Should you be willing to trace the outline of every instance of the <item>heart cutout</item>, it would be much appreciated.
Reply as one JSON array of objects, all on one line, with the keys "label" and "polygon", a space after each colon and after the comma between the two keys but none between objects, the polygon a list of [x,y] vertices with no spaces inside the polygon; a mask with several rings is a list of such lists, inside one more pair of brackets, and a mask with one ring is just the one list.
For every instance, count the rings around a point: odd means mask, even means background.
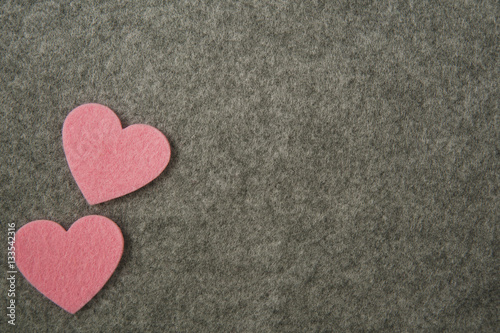
[{"label": "heart cutout", "polygon": [[160,131],[153,127],[142,124],[135,124],[122,129],[120,120],[112,110],[103,105],[93,103],[82,105],[71,111],[64,122],[62,133],[64,151],[71,172],[79,188],[90,205],[101,203],[130,193],[144,186],[160,175],[167,165],[170,159],[171,152],[168,140]]},{"label": "heart cutout", "polygon": [[95,215],[90,215],[79,219],[67,231],[57,223],[46,220],[39,220],[28,223],[18,230],[15,236],[16,264],[19,270],[23,275],[35,288],[52,301],[68,312],[74,314],[93,298],[103,287],[117,267],[123,252],[124,240],[119,227],[112,221],[106,217]]}]

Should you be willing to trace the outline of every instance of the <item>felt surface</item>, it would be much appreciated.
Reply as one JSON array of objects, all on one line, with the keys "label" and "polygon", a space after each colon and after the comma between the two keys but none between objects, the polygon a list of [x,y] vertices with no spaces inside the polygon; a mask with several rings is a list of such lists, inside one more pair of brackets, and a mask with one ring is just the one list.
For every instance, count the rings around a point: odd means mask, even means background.
[{"label": "felt surface", "polygon": [[132,125],[122,130],[120,121],[114,112],[105,106],[94,103],[82,105],[74,109],[65,119],[62,132],[63,145],[68,164],[79,187],[89,204],[93,205],[119,197],[134,191],[144,186],[157,177],[166,167],[170,158],[170,146],[164,135],[156,129],[150,126],[139,124]]},{"label": "felt surface", "polygon": [[33,221],[23,226],[16,234],[15,246],[16,264],[19,270],[28,281],[45,296],[70,313],[74,314],[79,310],[95,296],[108,280],[117,267],[123,252],[124,242],[120,228],[111,220],[102,216],[93,215],[81,218],[72,225],[67,232],[58,224],[52,221],[44,220]]},{"label": "felt surface", "polygon": [[[117,222],[126,240],[123,257],[107,284],[85,307],[72,316],[50,303],[19,274],[17,281],[17,330],[21,332],[493,332],[498,329],[498,238],[498,72],[497,1],[429,1],[148,1],[2,1],[0,13],[0,223],[16,222],[18,228],[38,218],[59,221],[66,230],[80,216],[98,214]],[[105,104],[117,114],[124,125],[147,124],[160,130],[170,141],[172,157],[164,172],[142,190],[90,207],[74,182],[63,153],[61,128],[70,110],[85,103]],[[1,279],[1,297],[6,297],[7,280]],[[0,232],[0,242],[6,244],[7,230]],[[0,270],[5,270],[5,255],[0,256]],[[0,330],[10,332],[3,318]]]}]

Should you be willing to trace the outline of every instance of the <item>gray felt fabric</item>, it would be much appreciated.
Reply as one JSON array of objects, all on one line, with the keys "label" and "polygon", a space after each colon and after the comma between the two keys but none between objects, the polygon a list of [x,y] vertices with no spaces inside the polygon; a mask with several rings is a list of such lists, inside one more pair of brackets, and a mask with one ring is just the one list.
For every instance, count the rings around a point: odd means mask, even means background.
[{"label": "gray felt fabric", "polygon": [[[499,297],[496,226],[499,219],[498,15],[497,1],[167,1],[2,1],[0,9],[0,140],[0,200],[2,295],[0,332],[13,330],[7,323],[6,241],[7,223],[15,222],[18,228],[35,219],[50,219],[67,228],[80,217],[99,213],[118,223],[125,237],[125,251],[118,268],[104,288],[76,315],[68,314],[39,293],[18,273],[16,331],[23,332],[497,332]],[[93,101],[113,108],[125,126],[141,122],[156,127],[170,139],[173,158],[164,173],[149,185],[129,195],[95,206],[88,206],[69,172],[62,147],[61,131],[64,118],[76,106]]]}]

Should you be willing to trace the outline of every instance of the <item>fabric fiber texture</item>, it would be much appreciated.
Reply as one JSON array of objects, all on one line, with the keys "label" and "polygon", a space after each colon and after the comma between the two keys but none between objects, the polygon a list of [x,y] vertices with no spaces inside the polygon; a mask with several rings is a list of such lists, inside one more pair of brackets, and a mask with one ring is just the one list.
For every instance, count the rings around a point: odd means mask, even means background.
[{"label": "fabric fiber texture", "polygon": [[[7,224],[15,222],[17,230],[34,219],[57,221],[66,230],[83,215],[102,215],[116,222],[124,236],[124,251],[118,267],[101,291],[73,316],[39,294],[19,272],[16,276],[16,327],[7,324],[8,280],[1,278],[1,332],[498,332],[498,222],[499,218],[498,3],[492,0],[396,1],[281,1],[275,0],[221,1],[4,1],[0,5],[0,222],[5,227],[0,236],[3,250],[7,245]],[[139,123],[154,127],[166,136],[172,149],[169,164],[159,177],[131,194],[95,205],[88,205],[71,174],[63,149],[62,129],[65,118],[75,107],[87,103],[100,103],[114,111],[124,127]],[[6,252],[0,256],[1,272],[7,272]]]}]

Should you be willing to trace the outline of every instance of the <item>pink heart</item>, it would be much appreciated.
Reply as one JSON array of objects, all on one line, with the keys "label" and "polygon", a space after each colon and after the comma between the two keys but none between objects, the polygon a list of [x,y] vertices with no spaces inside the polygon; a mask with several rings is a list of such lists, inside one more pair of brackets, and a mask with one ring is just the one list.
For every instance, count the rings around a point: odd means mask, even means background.
[{"label": "pink heart", "polygon": [[67,232],[57,223],[46,220],[38,220],[27,224],[18,230],[15,236],[15,251],[17,267],[28,281],[39,291],[63,309],[73,314],[79,310],[96,295],[99,290],[104,286],[116,268],[123,253],[124,240],[119,227],[112,221],[102,216],[92,215],[81,218],[72,225]]},{"label": "pink heart", "polygon": [[62,134],[64,150],[70,170],[84,196],[90,205],[96,204],[122,196],[134,191],[144,186],[160,175],[167,165],[170,159],[170,146],[165,136],[157,129],[148,125],[138,124],[122,129],[120,120],[112,110],[105,106],[98,104],[84,104],[71,111],[64,122]]}]

